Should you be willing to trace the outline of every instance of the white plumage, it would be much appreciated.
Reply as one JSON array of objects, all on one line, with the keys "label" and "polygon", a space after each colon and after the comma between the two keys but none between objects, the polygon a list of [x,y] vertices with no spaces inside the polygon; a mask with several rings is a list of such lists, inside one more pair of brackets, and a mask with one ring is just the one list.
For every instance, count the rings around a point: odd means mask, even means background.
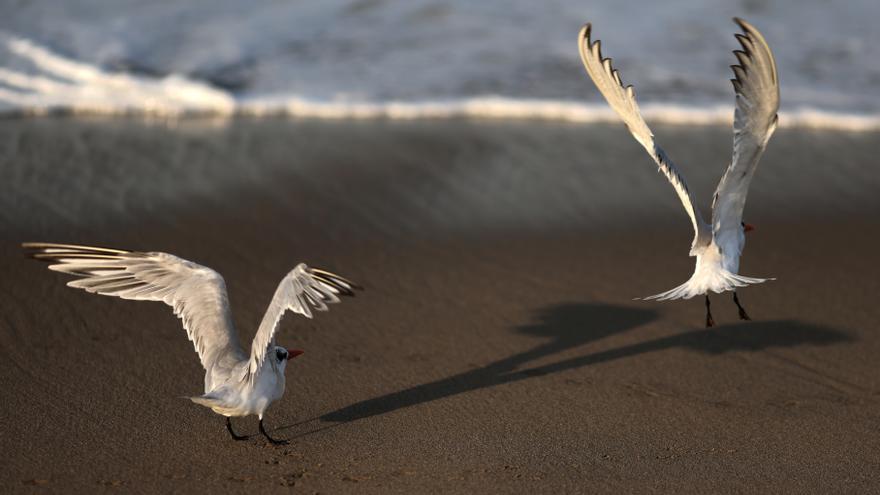
[{"label": "white plumage", "polygon": [[353,296],[357,285],[337,275],[300,264],[282,279],[257,331],[248,355],[241,347],[232,321],[225,282],[222,276],[213,270],[170,254],[159,252],[136,252],[108,248],[46,243],[23,243],[24,247],[33,258],[49,262],[49,269],[78,277],[66,285],[93,293],[135,300],[160,301],[170,306],[181,320],[205,370],[204,394],[190,399],[227,417],[227,426],[233,437],[240,438],[233,431],[228,417],[235,416],[257,415],[260,420],[260,430],[270,441],[277,442],[264,432],[262,421],[266,408],[284,394],[286,361],[302,352],[288,350],[275,344],[275,334],[282,316],[287,310],[312,318],[312,309],[325,312],[328,304],[339,302],[339,296]]},{"label": "white plumage", "polygon": [[[591,41],[591,24],[585,25],[579,36],[579,49],[585,69],[609,104],[622,119],[633,136],[649,153],[675,190],[691,220],[695,233],[689,255],[697,257],[693,276],[683,284],[668,291],[645,298],[658,300],[687,299],[712,292],[734,291],[738,287],[765,282],[773,279],[748,277],[738,275],[740,257],[745,241],[742,214],[749,186],[758,163],[769,139],[776,128],[779,103],[779,83],[774,58],[763,36],[751,25],[740,19],[734,19],[744,33],[735,35],[743,49],[734,51],[740,64],[731,66],[735,76],[732,80],[736,97],[734,124],[733,158],[718,186],[714,196],[711,226],[704,220],[683,177],[661,148],[654,141],[654,136],[640,114],[633,87],[623,85],[619,73],[611,66],[611,59],[602,57],[600,41]],[[707,314],[707,324],[712,326],[711,314]],[[740,317],[748,318],[740,305]]]}]

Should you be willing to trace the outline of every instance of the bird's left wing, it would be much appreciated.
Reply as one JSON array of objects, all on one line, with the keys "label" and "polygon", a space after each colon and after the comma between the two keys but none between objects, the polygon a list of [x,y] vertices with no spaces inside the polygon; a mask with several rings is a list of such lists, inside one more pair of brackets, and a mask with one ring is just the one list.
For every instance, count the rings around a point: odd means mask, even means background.
[{"label": "bird's left wing", "polygon": [[736,106],[734,118],[734,137],[732,161],[717,187],[713,202],[713,234],[717,240],[727,233],[741,231],[743,210],[751,180],[764,150],[777,125],[777,113],[780,101],[778,76],[774,57],[764,38],[758,30],[743,20],[735,18],[735,22],[742,28],[743,33],[735,35],[744,50],[733,51],[740,64],[731,66],[735,76],[732,81],[736,96]]},{"label": "bird's left wing", "polygon": [[286,275],[279,284],[252,343],[248,371],[249,376],[254,376],[260,369],[265,359],[270,346],[274,344],[274,336],[284,313],[288,310],[302,315],[308,318],[312,318],[312,309],[319,311],[327,311],[327,304],[339,303],[339,296],[354,296],[354,289],[361,289],[358,285],[337,275],[320,269],[310,268],[302,262]]},{"label": "bird's left wing", "polygon": [[655,143],[653,134],[642,117],[637,103],[634,89],[631,85],[624,87],[618,71],[612,67],[610,58],[602,58],[600,40],[591,40],[591,24],[586,24],[582,29],[579,36],[579,50],[584,67],[600,92],[614,111],[619,115],[632,135],[645,149],[657,164],[659,171],[663,173],[673,187],[690,218],[695,232],[692,249],[696,246],[701,238],[707,240],[710,233],[709,227],[704,221],[683,177],[661,148]]}]

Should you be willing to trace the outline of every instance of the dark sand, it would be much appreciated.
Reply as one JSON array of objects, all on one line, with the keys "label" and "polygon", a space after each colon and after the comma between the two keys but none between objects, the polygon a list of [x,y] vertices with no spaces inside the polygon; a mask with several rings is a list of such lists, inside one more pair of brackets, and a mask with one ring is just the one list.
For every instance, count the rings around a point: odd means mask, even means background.
[{"label": "dark sand", "polygon": [[[878,135],[780,130],[760,167],[745,218],[757,226],[746,247],[742,273],[779,279],[740,293],[755,322],[739,322],[729,295],[713,297],[718,329],[704,330],[702,300],[650,303],[631,300],[683,283],[692,270],[689,225],[673,193],[622,127],[451,122],[383,123],[186,122],[171,126],[133,122],[50,119],[0,121],[0,277],[1,491],[91,492],[105,487],[130,492],[298,490],[302,493],[684,492],[867,492],[880,490],[880,328]],[[288,393],[267,414],[274,435],[292,440],[290,447],[272,447],[257,435],[243,443],[229,439],[220,416],[179,397],[200,393],[203,373],[179,323],[166,306],[96,296],[64,287],[65,278],[20,255],[22,240],[88,243],[172,252],[214,268],[224,275],[245,346],[280,278],[300,260],[336,271],[364,284],[368,290],[313,320],[285,317],[278,343],[308,351],[288,369]],[[657,128],[659,138],[706,204],[729,156],[729,129]],[[237,419],[238,429],[256,435],[255,418]]]}]

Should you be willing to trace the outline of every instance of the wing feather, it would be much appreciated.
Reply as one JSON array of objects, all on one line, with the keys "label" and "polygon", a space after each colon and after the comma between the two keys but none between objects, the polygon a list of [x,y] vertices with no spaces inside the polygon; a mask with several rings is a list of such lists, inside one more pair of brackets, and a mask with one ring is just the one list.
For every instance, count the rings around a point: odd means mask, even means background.
[{"label": "wing feather", "polygon": [[175,315],[179,317],[200,358],[201,363],[207,371],[221,358],[230,354],[240,360],[245,359],[231,319],[225,281],[218,273],[208,268],[166,253],[156,252],[138,252],[96,247],[62,244],[40,243],[23,243],[23,247],[31,257],[51,263],[48,269],[79,277],[66,285],[93,293],[135,300],[161,301],[173,308]]},{"label": "wing feather", "polygon": [[742,231],[742,215],[750,183],[765,148],[777,125],[778,118],[777,113],[780,101],[777,69],[773,55],[766,41],[759,31],[743,19],[734,18],[744,33],[734,35],[743,49],[733,51],[740,64],[731,66],[735,77],[731,80],[735,91],[736,103],[734,123],[733,158],[715,192],[713,203],[713,235],[719,244],[731,245],[729,241],[719,242]]},{"label": "wing feather", "polygon": [[603,58],[601,51],[601,40],[591,41],[591,24],[586,24],[582,29],[579,36],[579,50],[584,67],[600,92],[614,111],[618,114],[637,142],[641,144],[657,164],[659,171],[663,173],[673,187],[690,218],[695,232],[692,248],[703,240],[707,240],[710,232],[683,177],[662,149],[654,141],[653,134],[642,117],[637,103],[633,86],[624,86],[617,70],[613,68],[611,58]]},{"label": "wing feather", "polygon": [[310,268],[305,264],[301,263],[286,275],[279,284],[252,343],[248,370],[249,376],[255,376],[261,368],[271,346],[274,346],[274,337],[282,317],[287,310],[311,318],[313,309],[317,311],[326,311],[329,305],[340,301],[339,296],[354,296],[354,289],[362,289],[358,285],[337,275],[323,270]]}]

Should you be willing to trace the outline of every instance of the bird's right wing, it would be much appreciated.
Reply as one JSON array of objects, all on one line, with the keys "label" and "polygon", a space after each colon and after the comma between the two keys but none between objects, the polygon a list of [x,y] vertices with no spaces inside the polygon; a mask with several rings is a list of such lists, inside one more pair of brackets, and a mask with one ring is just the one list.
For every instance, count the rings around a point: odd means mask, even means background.
[{"label": "bird's right wing", "polygon": [[21,245],[31,257],[51,263],[48,269],[79,277],[66,285],[93,293],[135,300],[161,301],[173,308],[175,313],[181,320],[189,338],[193,343],[202,365],[207,371],[220,358],[230,353],[238,359],[245,359],[231,319],[225,282],[217,272],[208,268],[166,253],[156,252],[137,252],[107,248],[45,243],[25,243]]},{"label": "bird's right wing", "polygon": [[252,343],[248,372],[249,376],[254,377],[261,368],[270,346],[274,345],[274,336],[284,313],[289,310],[302,315],[308,318],[312,318],[312,308],[318,311],[327,311],[327,305],[339,302],[339,296],[354,296],[354,289],[362,289],[358,285],[342,277],[326,271],[309,267],[302,262],[286,275],[279,284],[261,323]]},{"label": "bird's right wing", "polygon": [[579,49],[582,61],[588,74],[611,107],[621,118],[633,136],[646,150],[658,165],[659,171],[663,173],[672,185],[690,218],[695,232],[692,248],[697,244],[698,239],[710,235],[709,227],[704,221],[683,177],[661,148],[654,143],[653,135],[640,113],[633,86],[624,87],[618,71],[612,67],[610,58],[602,58],[601,41],[591,41],[591,25],[586,23],[579,35]]},{"label": "bird's right wing", "polygon": [[774,57],[766,41],[759,31],[743,20],[736,17],[735,21],[744,33],[735,35],[743,49],[734,51],[740,65],[731,66],[735,76],[732,81],[736,97],[736,107],[734,117],[734,133],[733,158],[716,190],[713,203],[713,234],[717,239],[734,232],[741,232],[743,210],[751,180],[768,141],[777,127],[777,113],[780,103],[779,81]]}]

